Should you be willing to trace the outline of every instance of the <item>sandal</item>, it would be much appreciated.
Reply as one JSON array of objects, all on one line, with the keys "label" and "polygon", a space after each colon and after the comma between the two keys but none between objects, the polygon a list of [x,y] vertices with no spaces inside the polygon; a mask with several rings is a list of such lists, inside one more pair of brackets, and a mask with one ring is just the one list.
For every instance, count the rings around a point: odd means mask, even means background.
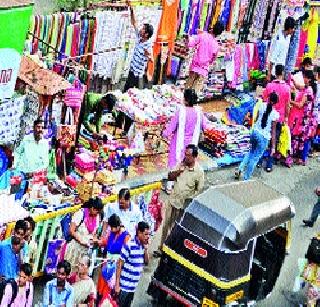
[{"label": "sandal", "polygon": [[238,169],[236,169],[235,174],[235,179],[238,180],[239,180],[241,175],[241,171]]},{"label": "sandal", "polygon": [[162,252],[161,250],[157,250],[153,252],[153,257],[156,258],[161,258],[163,253]]}]

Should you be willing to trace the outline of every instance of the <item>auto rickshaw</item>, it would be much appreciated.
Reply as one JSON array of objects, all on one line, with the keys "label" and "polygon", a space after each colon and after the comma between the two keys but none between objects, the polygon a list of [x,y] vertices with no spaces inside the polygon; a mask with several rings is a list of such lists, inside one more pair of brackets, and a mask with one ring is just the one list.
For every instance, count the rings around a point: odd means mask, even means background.
[{"label": "auto rickshaw", "polygon": [[280,193],[260,181],[245,181],[211,187],[194,199],[186,208],[182,217],[175,225],[167,238],[163,247],[163,254],[147,291],[160,306],[167,306],[166,299],[168,295],[181,304],[187,306],[225,306],[231,304],[247,306],[248,304],[265,298],[272,290],[278,277],[285,258],[290,237],[290,220],[295,215],[295,210],[289,199]]}]

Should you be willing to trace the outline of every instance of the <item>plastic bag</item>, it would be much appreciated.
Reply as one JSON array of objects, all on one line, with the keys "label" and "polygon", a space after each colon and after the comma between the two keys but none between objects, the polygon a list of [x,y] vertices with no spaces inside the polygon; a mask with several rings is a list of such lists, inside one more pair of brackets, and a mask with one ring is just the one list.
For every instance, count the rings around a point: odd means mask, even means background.
[{"label": "plastic bag", "polygon": [[66,106],[78,108],[80,108],[84,97],[84,89],[79,80],[76,79],[74,82],[74,86],[68,89],[66,89],[65,98],[65,102]]},{"label": "plastic bag", "polygon": [[286,124],[282,126],[278,144],[277,149],[277,150],[282,156],[286,158],[291,151],[291,135],[289,127]]}]

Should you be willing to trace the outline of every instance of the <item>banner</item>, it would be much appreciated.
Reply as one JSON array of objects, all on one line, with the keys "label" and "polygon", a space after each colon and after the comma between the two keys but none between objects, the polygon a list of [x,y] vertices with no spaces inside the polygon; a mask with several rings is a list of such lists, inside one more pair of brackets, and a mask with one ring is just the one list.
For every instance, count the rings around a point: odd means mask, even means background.
[{"label": "banner", "polygon": [[33,5],[23,6],[24,7],[5,8],[1,7],[1,1],[0,4],[0,79],[0,100],[11,98],[14,92],[15,85],[20,66],[21,56],[23,52],[27,32],[29,27],[30,17],[32,13]]}]

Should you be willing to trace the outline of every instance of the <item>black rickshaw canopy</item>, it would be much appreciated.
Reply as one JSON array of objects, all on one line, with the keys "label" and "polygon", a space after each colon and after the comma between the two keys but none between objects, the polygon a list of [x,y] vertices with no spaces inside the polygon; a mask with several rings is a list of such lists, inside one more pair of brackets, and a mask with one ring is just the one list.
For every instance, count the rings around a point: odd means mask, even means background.
[{"label": "black rickshaw canopy", "polygon": [[265,184],[259,181],[244,181],[231,183],[224,185],[212,186],[193,200],[186,209],[184,215],[180,221],[180,225],[199,238],[219,250],[237,251],[245,248],[250,240],[266,233],[278,226],[290,220],[295,214],[295,208],[287,197]]}]

